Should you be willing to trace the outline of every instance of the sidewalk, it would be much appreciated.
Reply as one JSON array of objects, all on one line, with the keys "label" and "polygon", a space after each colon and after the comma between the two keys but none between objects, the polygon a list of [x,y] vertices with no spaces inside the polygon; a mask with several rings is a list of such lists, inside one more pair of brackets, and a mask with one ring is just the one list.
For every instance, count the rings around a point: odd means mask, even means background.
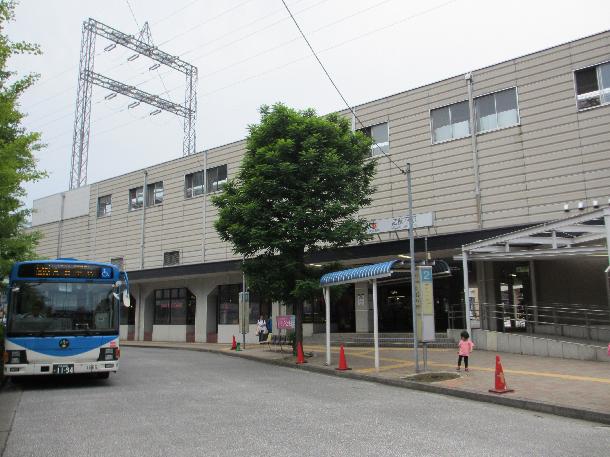
[{"label": "sidewalk", "polygon": [[[346,348],[345,352],[350,371],[340,373],[334,369],[338,363],[339,347],[332,347],[332,367],[325,366],[325,347],[317,345],[305,345],[304,352],[313,354],[304,365],[296,365],[293,355],[265,346],[247,345],[247,350],[240,352],[231,351],[229,345],[208,343],[178,343],[121,341],[122,346],[152,347],[213,352],[269,363],[387,384],[523,408],[531,410],[610,424],[610,364],[604,363],[499,353],[508,386],[516,392],[501,395],[491,394],[487,391],[494,384],[495,352],[474,351],[470,358],[470,372],[463,372],[455,379],[431,383],[407,381],[404,377],[415,373],[413,348],[380,348],[380,371],[376,372],[374,366],[374,349],[369,347]],[[453,349],[428,349],[428,370],[435,372],[455,372],[457,351]]]}]

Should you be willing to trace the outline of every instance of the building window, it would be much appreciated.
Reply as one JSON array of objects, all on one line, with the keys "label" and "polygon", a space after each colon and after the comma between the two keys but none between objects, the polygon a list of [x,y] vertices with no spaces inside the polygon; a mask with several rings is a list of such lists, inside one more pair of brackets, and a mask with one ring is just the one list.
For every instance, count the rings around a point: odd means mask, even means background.
[{"label": "building window", "polygon": [[185,197],[190,198],[204,193],[204,174],[203,170],[198,172],[192,173],[185,176]]},{"label": "building window", "polygon": [[129,211],[137,209],[142,208],[143,204],[143,188],[142,186],[135,188],[129,190]]},{"label": "building window", "polygon": [[432,137],[433,143],[437,143],[445,141],[467,137],[470,133],[469,108],[468,101],[462,102],[431,110],[431,115]]},{"label": "building window", "polygon": [[374,156],[389,153],[389,134],[388,123],[383,123],[360,129],[360,131],[372,139],[373,143],[371,146],[371,156]]},{"label": "building window", "polygon": [[111,213],[111,195],[107,195],[98,198],[97,216],[100,217],[104,216],[112,214]]},{"label": "building window", "polygon": [[161,181],[151,184],[147,185],[147,206],[152,206],[161,204],[163,201],[164,191],[163,186],[163,182]]},{"label": "building window", "polygon": [[220,166],[208,169],[206,174],[207,182],[207,192],[210,193],[215,192],[221,190],[227,181],[227,165]]},{"label": "building window", "polygon": [[170,289],[159,289],[154,291],[154,325],[194,325],[195,321],[196,297],[186,288],[174,288]]},{"label": "building window", "polygon": [[475,99],[475,106],[477,133],[513,126],[519,123],[516,88],[512,88],[480,97]]},{"label": "building window", "polygon": [[575,71],[577,105],[579,110],[581,110],[610,103],[610,63],[607,63]]},{"label": "building window", "polygon": [[178,265],[180,262],[180,252],[178,251],[170,251],[168,252],[164,252],[163,266],[167,266]]},{"label": "building window", "polygon": [[116,258],[111,258],[110,263],[116,266],[122,271],[124,271],[124,258],[120,257]]}]

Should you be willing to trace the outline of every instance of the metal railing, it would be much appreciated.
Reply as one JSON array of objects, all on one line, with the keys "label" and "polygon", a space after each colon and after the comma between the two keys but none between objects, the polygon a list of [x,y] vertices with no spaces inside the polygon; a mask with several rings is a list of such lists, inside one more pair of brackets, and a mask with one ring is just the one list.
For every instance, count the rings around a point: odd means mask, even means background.
[{"label": "metal railing", "polygon": [[524,332],[603,341],[610,339],[610,308],[606,306],[564,303],[544,302],[537,305],[498,303],[482,303],[478,307],[481,311],[481,328],[486,329],[507,332]]}]

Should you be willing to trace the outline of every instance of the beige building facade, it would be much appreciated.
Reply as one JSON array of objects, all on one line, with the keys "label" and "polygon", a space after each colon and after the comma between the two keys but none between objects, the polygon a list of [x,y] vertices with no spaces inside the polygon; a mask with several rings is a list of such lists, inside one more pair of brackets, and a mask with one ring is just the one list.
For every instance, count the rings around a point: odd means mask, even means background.
[{"label": "beige building facade", "polygon": [[[460,263],[454,260],[462,245],[523,227],[576,214],[610,202],[610,32],[605,32],[390,96],[355,107],[354,129],[361,129],[376,140],[370,154],[378,160],[373,204],[360,212],[373,223],[373,239],[367,244],[319,254],[309,259],[314,263],[336,260],[353,265],[389,259],[409,253],[405,219],[408,199],[406,178],[388,158],[402,166],[411,163],[418,259],[445,259],[453,276],[438,281],[434,288],[437,305],[437,328],[447,327],[447,309],[459,301],[463,291]],[[237,332],[237,296],[242,279],[239,262],[230,245],[221,241],[213,226],[217,213],[209,198],[237,173],[246,146],[243,140],[125,174],[35,201],[32,227],[43,234],[37,253],[44,258],[64,257],[121,263],[130,274],[134,307],[123,319],[122,337],[144,340],[208,341],[228,342]],[[553,284],[552,277],[560,272],[576,281],[581,274],[589,285],[585,299],[594,303],[607,301],[603,272],[609,263],[607,258],[580,259],[547,261],[538,267],[538,299],[556,299],[565,285]],[[363,332],[371,331],[371,309],[366,285],[359,285],[340,298],[343,310],[333,317],[334,331]],[[403,286],[388,284],[381,296],[382,332],[408,331],[409,304]],[[473,267],[471,288],[484,290],[480,282],[502,282],[499,276],[512,269]],[[252,315],[286,312],[261,297],[255,297]],[[315,303],[308,311],[307,332],[315,332],[323,312]]]}]

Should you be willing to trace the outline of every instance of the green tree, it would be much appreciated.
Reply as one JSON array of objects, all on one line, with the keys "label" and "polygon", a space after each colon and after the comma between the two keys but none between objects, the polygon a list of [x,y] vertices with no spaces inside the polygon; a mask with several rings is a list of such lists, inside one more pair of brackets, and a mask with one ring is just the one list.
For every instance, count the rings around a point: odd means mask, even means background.
[{"label": "green tree", "polygon": [[38,46],[23,42],[13,42],[3,32],[7,23],[14,19],[15,2],[2,0],[0,4],[0,280],[7,274],[13,262],[32,257],[38,236],[35,232],[26,233],[25,226],[29,211],[23,208],[22,198],[26,193],[22,183],[36,181],[47,175],[36,169],[36,161],[33,154],[42,147],[39,133],[28,132],[21,124],[24,116],[19,110],[18,99],[35,81],[37,76],[32,74],[19,78],[14,72],[7,69],[7,62],[12,55],[27,53],[40,54]]},{"label": "green tree", "polygon": [[349,120],[336,114],[318,116],[313,109],[299,111],[277,104],[272,107],[262,106],[260,124],[250,126],[244,157],[238,175],[227,183],[222,192],[211,199],[220,212],[215,227],[222,239],[231,243],[235,252],[246,257],[243,267],[249,280],[250,289],[262,291],[270,299],[293,304],[296,316],[296,341],[302,341],[303,301],[313,298],[319,291],[320,269],[309,267],[305,262],[305,255],[321,249],[341,247],[354,242],[363,243],[367,238],[368,221],[357,216],[359,209],[370,204],[373,188],[371,184],[377,162],[369,160],[371,140],[360,132],[352,132]]}]

